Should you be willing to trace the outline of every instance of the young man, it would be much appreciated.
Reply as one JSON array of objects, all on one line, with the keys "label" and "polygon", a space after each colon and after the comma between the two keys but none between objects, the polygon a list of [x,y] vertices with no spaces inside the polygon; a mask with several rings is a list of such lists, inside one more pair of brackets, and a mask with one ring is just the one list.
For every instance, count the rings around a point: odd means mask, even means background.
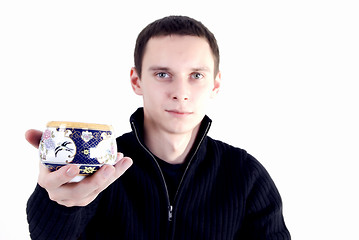
[{"label": "young man", "polygon": [[[117,139],[118,151],[128,157],[119,156],[116,166],[104,166],[92,176],[78,183],[66,183],[78,173],[77,166],[67,166],[51,173],[41,165],[38,184],[27,205],[28,220],[31,237],[35,239],[215,239],[290,239],[290,235],[284,223],[280,196],[272,180],[261,164],[245,151],[213,139],[207,136],[212,121],[204,113],[209,99],[215,97],[220,87],[219,54],[217,43],[212,33],[198,21],[187,17],[171,16],[156,21],[147,26],[138,36],[135,51],[135,67],[131,69],[131,82],[134,92],[143,97],[143,108],[139,108],[130,118],[132,132],[123,135]],[[36,146],[40,140],[41,132],[30,129],[26,135],[29,142]]]}]

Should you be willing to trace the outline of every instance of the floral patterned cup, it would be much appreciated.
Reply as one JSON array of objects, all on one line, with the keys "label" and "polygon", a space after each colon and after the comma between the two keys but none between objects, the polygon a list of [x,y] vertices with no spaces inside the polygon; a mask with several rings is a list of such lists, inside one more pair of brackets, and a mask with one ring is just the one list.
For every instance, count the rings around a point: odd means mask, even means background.
[{"label": "floral patterned cup", "polygon": [[67,164],[75,164],[80,167],[80,174],[70,181],[75,182],[80,181],[87,176],[92,174],[98,170],[103,164],[114,164],[117,156],[117,146],[112,126],[108,125],[72,122],[64,122],[54,121],[48,123],[47,127],[42,136],[39,147],[39,152],[42,165],[43,164],[52,171],[54,171]]}]

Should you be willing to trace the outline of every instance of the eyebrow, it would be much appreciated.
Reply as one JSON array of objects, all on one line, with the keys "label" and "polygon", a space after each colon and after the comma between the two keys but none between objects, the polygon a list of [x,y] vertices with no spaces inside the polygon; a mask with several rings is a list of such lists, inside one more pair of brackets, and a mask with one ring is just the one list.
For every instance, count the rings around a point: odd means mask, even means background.
[{"label": "eyebrow", "polygon": [[[171,71],[171,68],[162,66],[151,66],[150,68],[149,66],[149,71]],[[205,66],[201,67],[195,67],[190,69],[191,71],[196,72],[211,72],[210,68],[209,68]]]},{"label": "eyebrow", "polygon": [[157,66],[151,66],[150,68],[149,66],[149,71],[168,71],[171,69],[167,67]]}]

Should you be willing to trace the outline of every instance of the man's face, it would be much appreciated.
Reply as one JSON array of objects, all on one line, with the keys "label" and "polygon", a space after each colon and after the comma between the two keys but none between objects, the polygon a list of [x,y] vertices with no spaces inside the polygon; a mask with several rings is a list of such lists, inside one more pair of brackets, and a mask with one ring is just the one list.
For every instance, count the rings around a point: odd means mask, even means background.
[{"label": "man's face", "polygon": [[205,114],[205,109],[209,99],[214,97],[217,93],[220,85],[220,72],[214,77],[214,59],[209,45],[205,39],[192,36],[183,36],[173,35],[169,36],[151,38],[147,44],[143,59],[141,79],[139,79],[135,69],[131,70],[131,80],[134,91],[139,95],[143,96],[144,109],[145,119],[147,126],[170,133],[175,134],[187,133],[193,130],[201,121]]}]

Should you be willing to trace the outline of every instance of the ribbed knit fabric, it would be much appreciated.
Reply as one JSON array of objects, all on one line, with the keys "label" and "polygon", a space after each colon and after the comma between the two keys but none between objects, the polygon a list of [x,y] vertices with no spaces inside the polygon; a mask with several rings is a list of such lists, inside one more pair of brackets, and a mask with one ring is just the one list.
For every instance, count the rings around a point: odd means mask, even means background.
[{"label": "ribbed knit fabric", "polygon": [[245,151],[208,137],[207,133],[211,122],[209,118],[205,117],[194,145],[188,156],[188,165],[173,201],[169,200],[167,187],[161,170],[156,159],[143,143],[143,110],[139,109],[131,118],[132,132],[125,134],[117,139],[119,151],[132,158],[134,163],[127,172],[100,194],[92,203],[85,207],[66,208],[50,200],[46,191],[38,185],[28,201],[27,212],[30,232],[33,239],[184,239],[226,239],[261,239],[286,240],[291,238],[283,219],[281,198],[270,176],[261,164]]}]

